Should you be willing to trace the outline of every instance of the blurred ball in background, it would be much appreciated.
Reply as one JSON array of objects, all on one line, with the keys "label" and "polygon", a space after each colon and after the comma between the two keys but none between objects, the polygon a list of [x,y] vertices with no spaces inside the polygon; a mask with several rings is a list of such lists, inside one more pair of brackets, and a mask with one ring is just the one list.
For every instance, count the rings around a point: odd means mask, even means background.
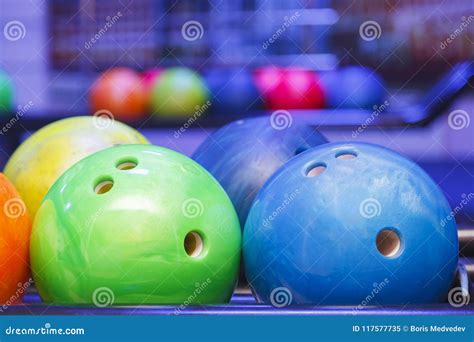
[{"label": "blurred ball in background", "polygon": [[248,70],[237,68],[222,68],[218,69],[212,69],[205,74],[205,79],[211,96],[212,112],[218,114],[227,114],[230,112],[234,114],[238,114],[250,111],[263,109],[263,102],[258,91],[251,74]]},{"label": "blurred ball in background", "polygon": [[146,112],[147,97],[144,85],[142,83],[142,79],[138,73],[131,69],[120,67],[105,71],[94,83],[91,88],[89,96],[91,109],[93,113],[102,110],[107,110],[111,112],[116,119],[127,121],[136,120],[145,116]]},{"label": "blurred ball in background", "polygon": [[324,107],[324,93],[316,73],[310,70],[295,68],[279,68],[271,66],[257,69],[255,73],[255,81],[265,101],[267,108],[272,110],[277,109],[317,109]]},{"label": "blurred ball in background", "polygon": [[200,75],[190,69],[182,67],[173,67],[162,72],[155,82],[151,95],[151,104],[153,113],[162,116],[191,116],[194,112],[199,111],[208,99],[208,92],[204,81]]},{"label": "blurred ball in background", "polygon": [[4,72],[0,70],[0,113],[4,112],[8,112],[12,108],[13,104],[13,88],[11,80],[9,76]]},{"label": "blurred ball in background", "polygon": [[373,70],[369,68],[357,66],[347,66],[335,71],[329,72],[324,75],[321,80],[324,85],[328,106],[332,108],[353,109],[373,109],[374,106],[379,106],[384,102],[386,94],[385,85],[383,79]]}]

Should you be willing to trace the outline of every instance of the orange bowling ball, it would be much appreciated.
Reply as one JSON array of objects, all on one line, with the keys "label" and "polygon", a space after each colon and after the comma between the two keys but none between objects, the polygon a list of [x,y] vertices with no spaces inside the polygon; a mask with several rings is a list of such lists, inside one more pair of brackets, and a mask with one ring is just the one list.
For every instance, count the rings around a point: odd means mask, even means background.
[{"label": "orange bowling ball", "polygon": [[29,245],[31,229],[31,221],[26,209],[26,207],[20,196],[10,181],[0,172],[0,276],[0,305],[10,305],[20,302],[26,290],[31,284],[29,261]]},{"label": "orange bowling ball", "polygon": [[89,95],[90,106],[93,113],[105,110],[110,111],[116,119],[124,121],[133,121],[142,118],[146,116],[148,99],[146,89],[141,76],[133,70],[122,67],[107,70],[95,81],[90,90]]}]

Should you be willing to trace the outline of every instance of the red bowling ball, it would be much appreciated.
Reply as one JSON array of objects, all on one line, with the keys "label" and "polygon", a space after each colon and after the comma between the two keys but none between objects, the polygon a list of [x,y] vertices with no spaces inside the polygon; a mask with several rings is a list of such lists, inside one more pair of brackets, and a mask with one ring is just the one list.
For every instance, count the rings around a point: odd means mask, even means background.
[{"label": "red bowling ball", "polygon": [[267,67],[255,71],[255,81],[266,103],[266,107],[271,110],[282,109],[316,109],[324,107],[324,94],[318,78],[314,72],[310,70],[288,68]]}]

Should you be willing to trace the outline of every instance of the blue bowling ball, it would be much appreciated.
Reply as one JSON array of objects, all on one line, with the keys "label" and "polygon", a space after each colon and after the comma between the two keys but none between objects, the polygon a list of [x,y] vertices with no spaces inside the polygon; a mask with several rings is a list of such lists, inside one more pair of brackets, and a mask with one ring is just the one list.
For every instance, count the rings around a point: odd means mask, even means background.
[{"label": "blue bowling ball", "polygon": [[209,71],[205,75],[205,79],[211,95],[211,112],[218,115],[233,114],[242,114],[251,111],[259,110],[263,109],[263,102],[257,89],[250,72],[245,69],[214,69]]},{"label": "blue bowling ball", "polygon": [[360,109],[373,110],[375,106],[379,107],[384,103],[386,95],[386,86],[382,78],[373,70],[365,67],[355,66],[348,66],[335,71],[329,72],[322,75],[321,80],[326,96],[327,105],[332,108],[351,109]]},{"label": "blue bowling ball", "polygon": [[331,143],[314,148],[295,157],[278,170],[265,184],[252,205],[244,231],[243,251],[247,280],[260,301],[278,306],[292,304],[346,304],[361,305],[432,303],[445,299],[456,269],[458,254],[457,232],[448,202],[437,185],[418,165],[395,152],[375,145],[360,143]]},{"label": "blue bowling ball", "polygon": [[307,149],[327,142],[326,138],[316,130],[309,126],[292,119],[286,111],[276,112],[271,116],[266,116],[236,121],[226,125],[209,136],[199,147],[193,155],[193,159],[207,169],[220,183],[226,191],[235,206],[242,227],[244,226],[250,206],[257,193],[266,180],[282,165],[297,154]]}]

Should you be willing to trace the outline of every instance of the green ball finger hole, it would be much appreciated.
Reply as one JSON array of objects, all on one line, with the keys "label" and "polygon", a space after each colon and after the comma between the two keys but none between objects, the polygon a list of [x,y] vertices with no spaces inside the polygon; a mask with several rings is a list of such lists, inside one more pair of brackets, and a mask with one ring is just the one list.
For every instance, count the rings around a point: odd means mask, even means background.
[{"label": "green ball finger hole", "polygon": [[138,166],[138,161],[134,158],[127,158],[121,160],[116,164],[116,168],[120,170],[129,170],[133,169]]},{"label": "green ball finger hole", "polygon": [[184,249],[188,256],[193,257],[197,257],[202,253],[204,245],[203,240],[200,234],[196,232],[190,232],[185,236],[184,243]]},{"label": "green ball finger hole", "polygon": [[114,184],[113,180],[111,179],[106,179],[108,180],[103,180],[96,184],[94,188],[94,192],[99,195],[105,194],[111,190]]}]

